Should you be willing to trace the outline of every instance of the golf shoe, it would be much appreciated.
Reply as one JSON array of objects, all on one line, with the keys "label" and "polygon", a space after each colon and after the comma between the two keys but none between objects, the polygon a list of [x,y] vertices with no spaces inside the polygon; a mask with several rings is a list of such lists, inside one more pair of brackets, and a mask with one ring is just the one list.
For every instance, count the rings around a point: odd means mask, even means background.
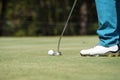
[{"label": "golf shoe", "polygon": [[120,56],[119,52],[120,48],[120,45],[116,45],[109,47],[105,47],[98,45],[94,47],[89,49],[81,50],[80,53],[81,56]]}]

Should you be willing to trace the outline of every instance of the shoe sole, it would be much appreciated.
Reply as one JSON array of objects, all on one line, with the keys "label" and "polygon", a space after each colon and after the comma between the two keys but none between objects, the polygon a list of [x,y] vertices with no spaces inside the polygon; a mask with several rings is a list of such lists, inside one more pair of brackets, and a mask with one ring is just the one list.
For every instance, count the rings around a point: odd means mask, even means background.
[{"label": "shoe sole", "polygon": [[79,54],[83,57],[120,57],[120,51],[119,51],[115,53],[109,52],[103,55],[85,55]]}]

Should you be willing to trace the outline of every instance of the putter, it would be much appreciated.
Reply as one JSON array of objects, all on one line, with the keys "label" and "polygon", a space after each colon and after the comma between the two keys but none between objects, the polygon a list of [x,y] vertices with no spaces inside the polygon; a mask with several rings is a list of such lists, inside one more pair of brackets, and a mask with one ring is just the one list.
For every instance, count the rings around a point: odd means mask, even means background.
[{"label": "putter", "polygon": [[77,0],[75,0],[72,7],[68,17],[64,27],[62,32],[59,38],[57,49],[57,51],[56,55],[62,55],[61,51],[60,53],[60,48],[61,40],[67,27],[69,21],[74,9],[77,2]]}]

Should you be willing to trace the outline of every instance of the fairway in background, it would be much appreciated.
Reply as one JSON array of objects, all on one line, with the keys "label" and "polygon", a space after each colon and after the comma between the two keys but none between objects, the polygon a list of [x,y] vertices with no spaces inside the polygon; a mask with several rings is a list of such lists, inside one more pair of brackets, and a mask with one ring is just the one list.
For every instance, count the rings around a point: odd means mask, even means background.
[{"label": "fairway in background", "polygon": [[118,57],[82,57],[79,55],[79,51],[82,49],[89,48],[94,46],[97,44],[98,40],[96,36],[84,36],[80,37],[63,37],[61,44],[60,50],[62,51],[63,55],[61,56],[50,56],[47,54],[48,50],[52,49],[55,50],[57,49],[57,43],[59,38],[57,37],[41,37],[15,38],[7,38],[1,37],[0,40],[0,80],[120,80],[120,58]]}]

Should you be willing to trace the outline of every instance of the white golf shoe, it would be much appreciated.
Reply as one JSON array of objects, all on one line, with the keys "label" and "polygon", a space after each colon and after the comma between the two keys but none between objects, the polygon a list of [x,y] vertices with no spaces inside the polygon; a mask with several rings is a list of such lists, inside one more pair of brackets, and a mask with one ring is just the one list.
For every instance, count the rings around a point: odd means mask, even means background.
[{"label": "white golf shoe", "polygon": [[110,53],[114,54],[118,52],[120,47],[118,46],[120,45],[116,45],[111,47],[105,47],[98,45],[94,47],[89,49],[83,50],[80,51],[80,55],[83,56],[96,56],[105,55]]}]

